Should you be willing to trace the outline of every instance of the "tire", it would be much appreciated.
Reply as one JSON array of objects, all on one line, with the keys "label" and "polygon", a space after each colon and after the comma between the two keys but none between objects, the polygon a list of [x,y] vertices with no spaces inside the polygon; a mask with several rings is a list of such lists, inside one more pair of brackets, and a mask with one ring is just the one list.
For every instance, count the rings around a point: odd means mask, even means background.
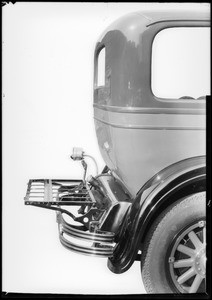
[{"label": "tire", "polygon": [[206,207],[205,192],[201,192],[184,198],[179,200],[169,207],[155,220],[145,240],[141,258],[141,271],[144,285],[146,289],[147,293],[205,293],[205,270],[206,258],[205,254],[206,240]]}]

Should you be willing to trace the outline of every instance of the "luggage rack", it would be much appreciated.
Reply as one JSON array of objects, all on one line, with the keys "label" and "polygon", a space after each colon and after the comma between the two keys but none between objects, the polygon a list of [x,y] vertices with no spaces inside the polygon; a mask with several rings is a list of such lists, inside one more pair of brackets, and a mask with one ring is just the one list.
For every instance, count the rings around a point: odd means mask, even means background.
[{"label": "luggage rack", "polygon": [[86,188],[82,189],[82,180],[63,180],[41,179],[34,179],[29,181],[26,195],[24,199],[26,204],[30,205],[33,204],[44,204],[48,202],[48,204],[57,205],[79,205],[83,203],[86,204],[90,204],[91,201],[84,201],[90,198],[87,195]]},{"label": "luggage rack", "polygon": [[[114,240],[115,234],[112,232],[100,231],[98,219],[99,220],[105,211],[97,208],[95,200],[92,197],[89,187],[81,180],[51,179],[34,179],[29,180],[26,195],[24,198],[25,204],[44,208],[54,210],[56,211],[59,231],[59,239],[63,246],[70,250],[82,253],[82,254],[93,255],[101,257],[107,257],[112,256],[114,247]],[[80,206],[78,213],[78,217],[68,210],[61,207],[62,206]],[[74,221],[78,223],[77,225],[68,223],[63,216],[64,214],[68,215]],[[93,244],[87,245],[81,245],[72,240],[78,240]]]}]

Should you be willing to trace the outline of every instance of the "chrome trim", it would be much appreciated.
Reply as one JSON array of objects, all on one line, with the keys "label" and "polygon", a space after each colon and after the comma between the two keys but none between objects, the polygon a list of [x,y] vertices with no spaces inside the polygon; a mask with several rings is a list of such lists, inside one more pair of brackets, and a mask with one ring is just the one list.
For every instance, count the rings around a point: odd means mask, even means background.
[{"label": "chrome trim", "polygon": [[61,244],[66,248],[69,250],[79,253],[87,255],[99,256],[100,257],[109,257],[113,255],[113,247],[107,246],[103,246],[102,248],[96,245],[95,247],[88,247],[80,246],[71,242],[64,238],[63,233],[62,231],[59,236]]},{"label": "chrome trim", "polygon": [[[114,240],[115,234],[111,232],[107,232],[99,230],[96,230],[95,232],[85,231],[81,230],[83,229],[78,229],[64,220],[61,212],[57,212],[57,219],[59,231],[59,238],[62,245],[68,249],[77,252],[84,254],[102,257],[109,257],[113,255],[114,245]],[[65,238],[64,235],[65,234],[70,237],[92,243],[92,245],[85,246],[77,244]]]},{"label": "chrome trim", "polygon": [[94,232],[84,231],[77,229],[70,224],[65,221],[61,213],[58,213],[58,223],[61,224],[63,231],[68,234],[74,237],[81,238],[79,239],[93,241],[97,242],[112,243],[114,242],[114,234],[115,233],[98,230],[97,230]]}]

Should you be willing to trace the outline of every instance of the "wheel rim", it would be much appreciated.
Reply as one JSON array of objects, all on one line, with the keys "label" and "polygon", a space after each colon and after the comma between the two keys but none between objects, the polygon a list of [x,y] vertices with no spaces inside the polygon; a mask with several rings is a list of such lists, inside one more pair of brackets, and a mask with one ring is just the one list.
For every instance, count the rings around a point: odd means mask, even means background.
[{"label": "wheel rim", "polygon": [[175,237],[169,252],[168,259],[168,267],[171,277],[172,283],[177,291],[181,293],[200,293],[205,292],[206,265],[206,223],[203,219],[184,229]]}]

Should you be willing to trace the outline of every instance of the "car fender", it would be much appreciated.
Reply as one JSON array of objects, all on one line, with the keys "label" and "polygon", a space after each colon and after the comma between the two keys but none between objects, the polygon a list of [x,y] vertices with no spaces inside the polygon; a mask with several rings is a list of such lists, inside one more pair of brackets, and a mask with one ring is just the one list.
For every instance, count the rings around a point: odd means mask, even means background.
[{"label": "car fender", "polygon": [[205,156],[199,156],[186,159],[173,164],[167,167],[156,174],[139,190],[135,198],[124,219],[117,238],[117,243],[112,257],[108,259],[108,266],[111,271],[115,273],[122,273],[130,268],[137,256],[138,250],[142,250],[142,243],[148,231],[156,217],[168,206],[180,198],[193,193],[205,190],[206,167]]}]

